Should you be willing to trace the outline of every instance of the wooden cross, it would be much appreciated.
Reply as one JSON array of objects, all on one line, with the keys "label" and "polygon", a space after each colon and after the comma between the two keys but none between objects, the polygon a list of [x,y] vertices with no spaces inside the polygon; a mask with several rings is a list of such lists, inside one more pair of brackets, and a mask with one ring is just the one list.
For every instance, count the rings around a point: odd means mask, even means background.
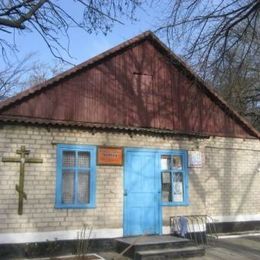
[{"label": "wooden cross", "polygon": [[23,214],[23,199],[26,199],[27,201],[27,196],[25,192],[24,191],[24,179],[25,163],[42,163],[43,161],[42,159],[32,158],[28,158],[27,156],[29,155],[30,151],[31,150],[26,150],[25,146],[21,146],[21,149],[16,151],[16,153],[20,155],[20,158],[4,157],[2,158],[2,162],[13,162],[20,163],[20,168],[19,185],[16,185],[16,191],[17,191],[19,195],[18,210],[18,214],[21,215]]}]

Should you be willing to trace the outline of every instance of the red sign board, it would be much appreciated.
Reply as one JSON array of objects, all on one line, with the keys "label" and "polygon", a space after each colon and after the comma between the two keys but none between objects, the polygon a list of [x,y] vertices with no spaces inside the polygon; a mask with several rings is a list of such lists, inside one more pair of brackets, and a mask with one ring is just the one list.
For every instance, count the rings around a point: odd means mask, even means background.
[{"label": "red sign board", "polygon": [[119,147],[98,147],[97,154],[97,164],[100,165],[105,165],[122,166],[123,164],[123,149]]}]

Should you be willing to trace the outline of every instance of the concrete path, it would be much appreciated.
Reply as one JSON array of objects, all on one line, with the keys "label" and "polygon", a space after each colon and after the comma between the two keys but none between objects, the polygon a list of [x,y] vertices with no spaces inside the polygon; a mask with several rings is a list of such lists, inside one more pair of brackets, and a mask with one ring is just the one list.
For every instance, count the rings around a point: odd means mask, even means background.
[{"label": "concrete path", "polygon": [[213,259],[234,260],[248,260],[246,259],[259,260],[260,258],[260,236],[248,236],[246,237],[234,238],[230,238],[220,239],[216,242],[214,246],[209,247],[206,251],[206,255],[203,257],[199,257],[189,258],[187,259],[200,260],[198,259],[207,260]]}]

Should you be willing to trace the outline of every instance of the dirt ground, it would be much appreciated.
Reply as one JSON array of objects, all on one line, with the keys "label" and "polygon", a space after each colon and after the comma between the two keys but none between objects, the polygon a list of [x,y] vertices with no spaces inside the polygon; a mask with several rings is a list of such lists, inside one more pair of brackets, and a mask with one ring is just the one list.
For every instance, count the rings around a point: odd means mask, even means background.
[{"label": "dirt ground", "polygon": [[[197,260],[210,260],[214,259],[233,260],[248,260],[246,259],[255,260],[260,260],[260,235],[257,236],[251,236],[232,238],[222,238],[217,241],[214,245],[207,247],[206,251],[206,255],[204,257],[200,257],[186,258],[184,259]],[[119,255],[113,252],[106,252],[98,254],[107,260],[128,260],[129,258],[119,256]]]}]

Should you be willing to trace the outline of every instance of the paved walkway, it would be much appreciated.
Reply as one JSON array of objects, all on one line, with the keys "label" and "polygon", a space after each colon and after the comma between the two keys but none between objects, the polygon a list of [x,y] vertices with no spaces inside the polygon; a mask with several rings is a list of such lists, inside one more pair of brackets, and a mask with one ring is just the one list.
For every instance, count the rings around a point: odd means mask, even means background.
[{"label": "paved walkway", "polygon": [[199,257],[189,258],[195,260],[201,259],[206,260],[214,259],[233,260],[244,260],[249,259],[253,260],[255,259],[259,260],[260,258],[260,236],[247,236],[249,237],[232,238],[220,239],[216,242],[215,246],[209,247],[206,251],[206,255],[203,257]]}]

